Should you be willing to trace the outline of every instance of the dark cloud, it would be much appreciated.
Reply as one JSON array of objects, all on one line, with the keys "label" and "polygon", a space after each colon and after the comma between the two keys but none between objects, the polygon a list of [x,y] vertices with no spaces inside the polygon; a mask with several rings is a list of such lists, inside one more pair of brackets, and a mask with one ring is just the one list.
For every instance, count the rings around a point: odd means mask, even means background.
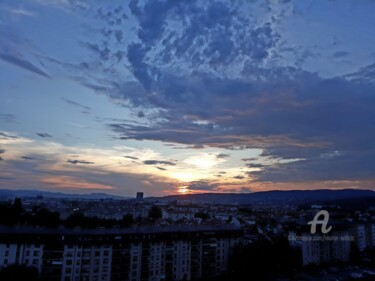
[{"label": "dark cloud", "polygon": [[155,167],[158,169],[164,171],[168,169],[161,167]]},{"label": "dark cloud", "polygon": [[244,179],[245,177],[246,176],[238,175],[236,176],[235,176],[232,178],[239,179]]},{"label": "dark cloud", "polygon": [[[146,1],[142,6],[136,1],[131,1],[129,5],[130,11],[139,23],[138,36],[140,42],[131,44],[127,48],[127,58],[135,76],[145,89],[150,90],[152,85],[156,82],[152,77],[158,77],[163,70],[164,66],[172,65],[176,61],[183,61],[185,68],[198,68],[211,67],[218,70],[227,67],[231,64],[245,61],[258,63],[270,56],[270,50],[275,47],[280,38],[279,34],[272,29],[271,24],[267,22],[260,25],[254,25],[249,15],[245,13],[239,5],[231,2],[210,2],[190,1],[186,2],[172,1]],[[150,65],[149,54],[154,54],[154,62]],[[173,26],[181,26],[177,29]]]},{"label": "dark cloud", "polygon": [[211,183],[207,181],[194,181],[196,182],[189,183],[188,187],[186,187],[190,190],[195,190],[212,191],[216,191],[220,185],[216,183]]},{"label": "dark cloud", "polygon": [[246,166],[250,168],[262,168],[265,166],[263,164],[257,163],[247,163]]},{"label": "dark cloud", "polygon": [[100,46],[99,44],[86,42],[84,45],[87,49],[98,55],[101,60],[106,61],[110,59],[111,54],[111,50],[106,46]]},{"label": "dark cloud", "polygon": [[9,140],[10,140],[14,139],[12,140],[17,139],[19,138],[17,136],[9,135],[3,132],[0,132],[0,139]]},{"label": "dark cloud", "polygon": [[3,161],[3,159],[4,158],[0,157],[0,161]]},{"label": "dark cloud", "polygon": [[67,162],[73,164],[88,164],[86,165],[94,164],[94,162],[91,162],[83,160],[79,160],[73,159],[75,160],[69,159],[65,162]]},{"label": "dark cloud", "polygon": [[0,154],[1,154],[5,153],[5,149],[1,149],[0,147]]},{"label": "dark cloud", "polygon": [[106,9],[102,7],[96,10],[96,17],[107,23],[107,24],[111,26],[120,25],[124,22],[123,21],[128,19],[128,17],[125,12],[123,7],[122,6],[118,6],[112,10]]},{"label": "dark cloud", "polygon": [[[153,103],[166,109],[161,115],[164,121],[146,125],[135,125],[123,123],[110,123],[110,128],[119,134],[120,139],[156,140],[190,145],[209,146],[233,149],[242,148],[263,148],[262,157],[270,157],[276,159],[317,159],[314,161],[326,161],[320,155],[336,150],[351,154],[358,150],[363,151],[374,149],[375,127],[375,113],[373,109],[375,105],[375,99],[372,94],[375,87],[370,80],[372,68],[366,68],[353,76],[325,79],[313,74],[286,69],[279,72],[264,72],[266,81],[253,81],[213,79],[191,79],[187,83],[179,82],[177,77],[169,83],[161,84],[160,92],[151,99],[145,94],[145,103]],[[373,176],[375,165],[362,166],[363,173]],[[285,165],[302,166],[303,161]],[[349,170],[343,174],[348,176],[353,173]],[[273,177],[275,181],[277,173],[273,172]],[[332,180],[336,174],[330,173]],[[206,120],[199,124],[197,120]],[[265,170],[272,169],[267,166]],[[255,160],[244,158],[248,161]]]},{"label": "dark cloud", "polygon": [[91,108],[88,106],[86,106],[71,100],[64,97],[61,98],[61,99],[68,104],[72,105],[76,107],[78,107],[85,110],[90,111],[91,111]]},{"label": "dark cloud", "polygon": [[12,55],[0,53],[0,59],[2,59],[4,61],[17,66],[24,69],[41,76],[46,78],[50,78],[50,76],[45,72],[30,62],[19,57],[16,57]]},{"label": "dark cloud", "polygon": [[338,151],[334,151],[294,162],[275,165],[257,172],[252,173],[260,181],[296,182],[313,181],[346,180],[368,180],[373,179],[373,173],[375,173],[375,149],[361,149],[357,150],[340,152]]},{"label": "dark cloud", "polygon": [[25,160],[37,160],[37,158],[26,156],[22,156],[21,158]]},{"label": "dark cloud", "polygon": [[139,158],[131,156],[124,156],[124,157],[129,159],[138,160]]},{"label": "dark cloud", "polygon": [[36,133],[39,137],[46,138],[50,138],[53,136],[49,135],[51,134],[38,132]]},{"label": "dark cloud", "polygon": [[250,158],[244,158],[240,160],[247,162],[248,161],[255,161],[259,159],[256,157],[252,157]]},{"label": "dark cloud", "polygon": [[[108,121],[108,126],[116,135],[118,139],[152,140],[182,144],[190,148],[212,147],[230,149],[258,148],[263,150],[261,157],[271,159],[273,164],[262,166],[253,158],[243,158],[256,163],[248,163],[247,168],[263,168],[253,174],[263,181],[287,178],[287,171],[294,170],[289,174],[299,178],[295,173],[299,173],[307,178],[320,177],[308,167],[326,161],[320,166],[326,168],[326,175],[332,179],[357,177],[356,169],[344,169],[347,162],[357,163],[359,155],[371,154],[375,147],[375,110],[375,77],[375,64],[368,65],[349,75],[329,78],[301,69],[307,60],[319,58],[319,52],[315,47],[305,48],[283,44],[285,40],[274,26],[275,21],[255,21],[252,8],[246,9],[239,2],[181,1],[146,1],[133,1],[129,2],[129,9],[136,23],[136,40],[124,45],[121,51],[126,51],[126,71],[131,71],[136,81],[126,82],[111,79],[91,81],[84,84],[96,91],[107,95],[116,103],[130,106],[135,112],[154,112],[148,123],[138,123],[123,121]],[[119,40],[114,37],[115,28],[111,24],[105,27],[104,41],[109,44],[89,45],[101,63],[108,61],[118,49]],[[375,166],[371,161],[365,161],[366,165],[360,165],[363,175],[373,178]],[[297,53],[290,64],[278,61],[282,55]],[[329,155],[334,151],[340,151],[340,156],[331,157],[328,162],[322,155]],[[333,172],[336,167],[327,165],[334,162],[340,168],[343,176]],[[351,55],[339,50],[332,56],[341,57]],[[159,165],[158,160],[149,160],[151,165]],[[108,16],[108,11],[102,11],[102,15]],[[342,155],[350,155],[352,160]]]},{"label": "dark cloud", "polygon": [[147,165],[169,165],[173,166],[177,164],[174,162],[169,161],[153,160],[146,160],[142,162]]}]

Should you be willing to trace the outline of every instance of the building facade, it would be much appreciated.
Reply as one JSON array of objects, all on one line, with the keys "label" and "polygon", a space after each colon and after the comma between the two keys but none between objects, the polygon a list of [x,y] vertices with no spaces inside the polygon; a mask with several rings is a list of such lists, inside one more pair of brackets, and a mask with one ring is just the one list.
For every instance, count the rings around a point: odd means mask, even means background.
[{"label": "building facade", "polygon": [[242,231],[238,228],[226,226],[214,227],[173,227],[165,228],[155,227],[144,229],[81,230],[62,230],[0,228],[0,267],[5,267],[11,264],[22,264],[38,267],[42,280],[81,281],[124,281],[195,280],[204,277],[215,276],[226,271],[231,248],[242,238]]}]

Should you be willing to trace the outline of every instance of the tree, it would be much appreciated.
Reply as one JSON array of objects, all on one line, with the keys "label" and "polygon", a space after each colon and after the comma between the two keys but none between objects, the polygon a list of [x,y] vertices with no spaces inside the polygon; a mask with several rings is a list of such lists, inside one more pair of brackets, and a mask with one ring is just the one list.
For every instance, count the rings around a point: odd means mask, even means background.
[{"label": "tree", "polygon": [[54,227],[58,227],[60,223],[60,214],[57,212],[52,212],[45,208],[42,208],[38,210],[34,217],[34,225],[41,226]]},{"label": "tree", "polygon": [[134,218],[132,214],[128,213],[124,215],[122,221],[122,225],[125,227],[130,227],[133,223],[134,225]]},{"label": "tree", "polygon": [[349,257],[351,265],[352,264],[359,264],[361,261],[361,257],[360,252],[358,248],[355,243],[356,242],[351,242],[350,245],[350,252]]},{"label": "tree", "polygon": [[15,214],[20,215],[21,215],[22,211],[23,211],[22,202],[20,198],[16,198],[13,203],[13,207]]},{"label": "tree", "polygon": [[231,215],[230,215],[227,220],[227,224],[230,224],[232,222],[233,218]]},{"label": "tree", "polygon": [[154,220],[162,218],[162,212],[161,208],[155,205],[153,205],[150,209],[148,215],[148,217]]},{"label": "tree", "polygon": [[202,220],[206,220],[210,218],[210,215],[206,213],[202,212],[198,212],[196,213],[195,213],[194,217],[197,218],[201,218]]}]

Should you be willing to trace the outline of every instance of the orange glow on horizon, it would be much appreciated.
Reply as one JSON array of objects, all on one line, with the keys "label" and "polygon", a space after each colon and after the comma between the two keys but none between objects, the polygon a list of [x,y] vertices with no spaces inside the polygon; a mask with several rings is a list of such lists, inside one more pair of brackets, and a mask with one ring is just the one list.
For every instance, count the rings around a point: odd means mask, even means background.
[{"label": "orange glow on horizon", "polygon": [[185,194],[189,193],[189,191],[188,186],[182,186],[178,187],[178,193],[181,194]]}]

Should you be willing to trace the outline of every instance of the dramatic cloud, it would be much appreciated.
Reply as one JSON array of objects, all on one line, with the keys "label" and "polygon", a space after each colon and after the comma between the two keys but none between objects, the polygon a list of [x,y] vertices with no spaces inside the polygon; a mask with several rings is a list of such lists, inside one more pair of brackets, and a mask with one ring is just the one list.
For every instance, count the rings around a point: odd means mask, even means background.
[{"label": "dramatic cloud", "polygon": [[[1,60],[46,78],[53,76],[60,79],[43,79],[37,86],[28,81],[18,84],[19,90],[9,83],[5,89],[11,94],[3,100],[14,109],[21,91],[30,96],[29,89],[41,91],[35,102],[35,106],[52,105],[45,122],[28,122],[27,108],[0,114],[0,119],[9,131],[31,127],[20,135],[29,136],[39,130],[53,131],[53,140],[70,143],[65,137],[76,134],[86,149],[59,147],[64,153],[51,154],[45,150],[40,154],[20,149],[15,143],[25,141],[18,133],[0,132],[0,144],[8,144],[5,164],[18,160],[16,166],[26,170],[38,165],[47,166],[41,159],[46,154],[54,159],[52,169],[64,172],[47,178],[46,183],[66,186],[66,182],[82,186],[78,179],[83,176],[82,182],[107,186],[118,186],[124,172],[130,183],[147,188],[156,182],[166,190],[176,190],[176,183],[193,191],[248,191],[247,185],[253,190],[276,188],[323,187],[355,186],[373,188],[375,169],[375,95],[374,33],[368,28],[366,40],[344,22],[339,24],[325,18],[333,13],[340,15],[350,12],[362,28],[374,21],[366,13],[375,10],[374,4],[359,4],[355,10],[350,5],[329,1],[324,8],[326,13],[314,13],[323,8],[321,3],[301,3],[293,1],[198,1],[132,0],[123,5],[108,3],[104,5],[83,1],[39,1],[46,8],[65,10],[60,16],[69,24],[56,39],[43,18],[27,17],[41,30],[24,29],[13,21],[0,32],[6,40],[1,43]],[[30,139],[28,143],[42,142],[48,147],[51,135],[41,132],[35,140]],[[39,34],[52,34],[48,44],[39,39]],[[102,171],[108,173],[106,182],[99,182]],[[54,87],[58,93],[53,95],[42,92]],[[118,178],[115,184],[109,180],[111,171]],[[61,123],[63,135],[52,129]],[[63,53],[55,41],[68,46]],[[74,108],[90,114],[77,116]],[[27,161],[27,157],[36,155],[37,160]],[[91,96],[90,107],[83,102]],[[61,100],[72,107],[61,106]],[[24,32],[23,37],[17,32],[18,28]],[[167,177],[154,179],[156,174]],[[53,111],[55,99],[59,105]],[[41,115],[29,120],[41,120]],[[68,115],[70,120],[60,119]],[[139,173],[148,174],[144,178]]]},{"label": "dramatic cloud", "polygon": [[[203,5],[193,2],[187,4],[167,2],[157,3],[147,0],[144,5],[138,5],[134,0],[130,5],[130,11],[139,22],[138,37],[141,42],[128,45],[127,57],[135,76],[143,87],[126,90],[127,85],[115,84],[110,97],[127,100],[136,106],[144,105],[163,109],[159,115],[160,121],[156,121],[147,126],[118,123],[109,124],[110,128],[120,135],[120,139],[155,140],[229,149],[264,148],[263,155],[277,159],[305,159],[312,158],[323,161],[319,156],[335,149],[349,153],[357,149],[374,149],[368,140],[369,132],[374,132],[374,112],[375,100],[370,93],[375,89],[375,85],[361,78],[369,74],[369,69],[362,70],[357,80],[344,77],[327,78],[290,66],[257,66],[257,62],[264,60],[270,56],[271,50],[275,49],[281,37],[269,23],[243,25],[248,20],[236,6],[230,7],[222,1]],[[298,166],[303,162],[298,162],[267,166],[257,163],[246,164],[248,168],[260,168],[265,171],[291,165]],[[234,63],[242,69],[235,75],[223,76],[224,71],[221,67],[231,68]],[[333,57],[346,57],[350,52],[338,51]],[[370,176],[375,166],[362,167]],[[180,75],[172,74],[171,69],[180,68]],[[171,22],[180,24],[178,31],[172,28]],[[158,17],[148,14],[158,8]],[[177,61],[183,62],[183,67],[173,64]],[[194,72],[188,72],[185,67],[190,67]],[[235,29],[240,20],[241,28]]]}]

